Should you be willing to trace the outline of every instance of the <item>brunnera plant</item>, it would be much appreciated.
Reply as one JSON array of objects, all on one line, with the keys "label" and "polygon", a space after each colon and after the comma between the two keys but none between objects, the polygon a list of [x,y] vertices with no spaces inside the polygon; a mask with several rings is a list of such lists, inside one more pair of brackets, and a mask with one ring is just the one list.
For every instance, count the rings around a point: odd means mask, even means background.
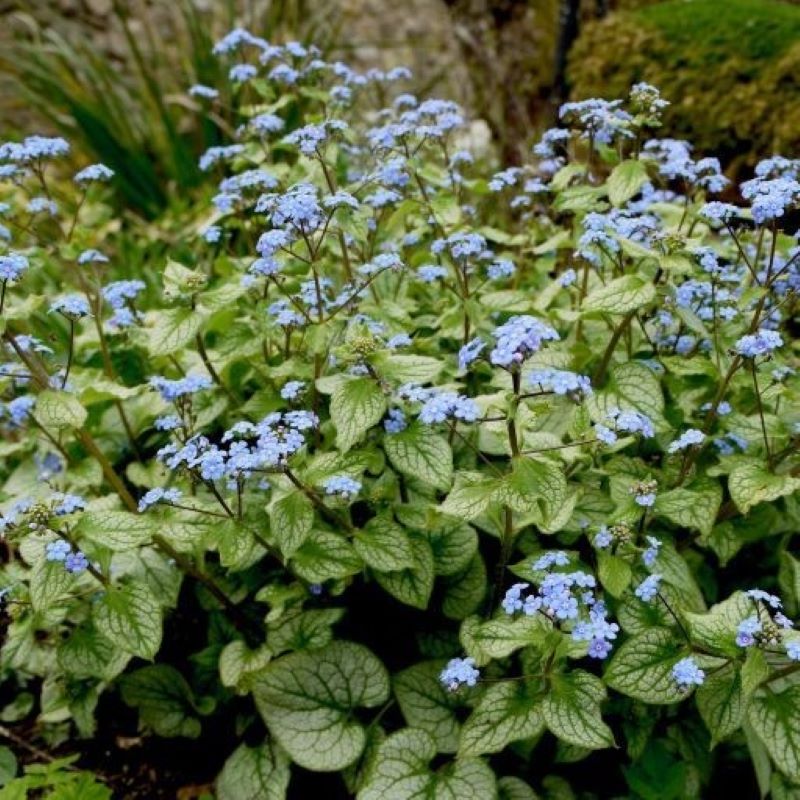
[{"label": "brunnera plant", "polygon": [[[529,165],[490,174],[468,150],[465,117],[455,104],[402,93],[406,70],[359,74],[299,44],[277,46],[237,29],[215,47],[231,63],[229,87],[192,86],[199,113],[237,115],[230,144],[206,152],[199,163],[216,185],[211,202],[198,209],[172,259],[129,274],[103,196],[112,171],[96,163],[63,180],[67,141],[37,136],[0,145],[2,340],[4,681],[37,694],[31,713],[53,738],[94,736],[97,709],[113,695],[138,712],[141,729],[157,737],[192,737],[226,726],[237,733],[215,785],[220,800],[285,797],[296,772],[339,772],[346,792],[360,799],[569,797],[583,789],[573,763],[593,758],[609,776],[605,796],[700,797],[722,766],[751,756],[761,793],[788,798],[800,784],[800,638],[791,619],[800,601],[800,564],[792,552],[799,519],[798,390],[792,345],[800,251],[792,230],[800,200],[800,161],[768,158],[740,188],[741,206],[712,199],[728,184],[714,158],[695,159],[687,142],[652,137],[665,102],[650,85],[635,85],[627,102],[591,100],[563,106],[560,127],[545,132]],[[180,650],[187,629],[194,631],[194,652]]]}]

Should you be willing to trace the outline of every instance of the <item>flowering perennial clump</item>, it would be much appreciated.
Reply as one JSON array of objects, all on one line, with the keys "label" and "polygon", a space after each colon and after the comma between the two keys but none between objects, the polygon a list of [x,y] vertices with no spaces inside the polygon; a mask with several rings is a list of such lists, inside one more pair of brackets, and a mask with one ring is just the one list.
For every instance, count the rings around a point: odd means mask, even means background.
[{"label": "flowering perennial clump", "polygon": [[124,176],[84,160],[61,138],[36,136],[0,143],[0,531],[2,535],[0,683],[7,693],[35,699],[9,709],[42,745],[72,736],[108,738],[106,710],[127,703],[142,735],[220,740],[218,730],[237,731],[214,790],[219,797],[301,792],[295,768],[343,776],[345,791],[362,800],[406,792],[472,798],[587,793],[573,762],[592,754],[597,796],[710,796],[728,762],[755,757],[761,788],[789,798],[800,781],[794,721],[800,714],[796,522],[800,469],[800,387],[794,331],[800,281],[800,161],[767,158],[741,186],[731,186],[718,160],[657,132],[666,100],[649,84],[637,84],[627,99],[570,101],[521,164],[509,167],[472,148],[468,118],[455,102],[416,96],[406,69],[358,71],[303,43],[276,44],[239,27],[215,44],[222,85],[193,84],[174,113],[196,113],[219,139],[197,158],[204,185],[184,188],[168,219],[142,225],[111,202]]}]

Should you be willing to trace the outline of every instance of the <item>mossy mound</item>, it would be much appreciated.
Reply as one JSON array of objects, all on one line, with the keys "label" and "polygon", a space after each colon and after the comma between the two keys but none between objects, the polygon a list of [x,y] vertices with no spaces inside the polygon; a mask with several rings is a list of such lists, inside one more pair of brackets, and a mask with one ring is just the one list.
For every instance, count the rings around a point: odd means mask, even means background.
[{"label": "mossy mound", "polygon": [[772,153],[794,154],[800,150],[800,6],[769,0],[671,0],[635,10],[618,12],[601,21],[587,25],[570,53],[569,75],[574,99],[598,96],[609,98],[623,95],[633,82],[644,80],[657,86],[672,104],[666,116],[667,130],[673,135],[681,135],[695,142],[698,150],[718,153],[736,169]]}]

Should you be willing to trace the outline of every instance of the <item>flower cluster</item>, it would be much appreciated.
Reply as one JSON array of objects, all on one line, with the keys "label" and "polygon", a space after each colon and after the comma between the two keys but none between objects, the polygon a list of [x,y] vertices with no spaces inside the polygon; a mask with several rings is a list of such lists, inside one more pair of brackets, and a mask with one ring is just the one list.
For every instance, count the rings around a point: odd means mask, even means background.
[{"label": "flower cluster", "polygon": [[541,613],[556,624],[568,622],[572,624],[571,635],[574,640],[588,642],[588,655],[593,658],[605,659],[612,649],[611,642],[616,638],[620,626],[607,620],[607,611],[604,603],[596,598],[593,590],[598,586],[593,575],[583,571],[563,572],[552,571],[554,567],[563,567],[569,565],[569,557],[563,551],[550,551],[533,562],[532,570],[545,573],[538,583],[538,592],[525,593],[531,586],[527,583],[516,583],[506,593],[501,605],[508,615],[519,611],[528,616]]},{"label": "flower cluster", "polygon": [[441,683],[450,691],[455,691],[463,686],[474,687],[480,678],[480,672],[475,666],[475,659],[469,658],[457,658],[451,659],[441,673],[440,678]]}]

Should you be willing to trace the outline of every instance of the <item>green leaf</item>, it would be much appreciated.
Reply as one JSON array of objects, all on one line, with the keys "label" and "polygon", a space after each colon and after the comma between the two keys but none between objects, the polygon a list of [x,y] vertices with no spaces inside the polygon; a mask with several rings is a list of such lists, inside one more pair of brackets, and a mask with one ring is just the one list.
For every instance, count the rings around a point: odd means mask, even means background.
[{"label": "green leaf", "polygon": [[437,753],[433,739],[425,731],[408,728],[391,735],[379,746],[374,764],[368,774],[365,783],[357,795],[357,800],[469,800],[493,800],[496,796],[496,782],[492,770],[478,758],[457,759],[432,773],[428,765]]},{"label": "green leaf", "polygon": [[776,475],[771,473],[759,463],[748,462],[734,468],[728,477],[728,487],[731,497],[741,512],[746,513],[754,506],[763,502],[771,502],[781,497],[793,494],[800,489],[800,478],[795,478],[788,474]]},{"label": "green leaf", "polygon": [[731,664],[708,676],[706,680],[696,691],[695,697],[699,712],[712,736],[712,746],[726,738],[741,727],[744,711],[744,702],[741,677],[738,669]]},{"label": "green leaf", "polygon": [[254,564],[264,550],[256,541],[252,531],[236,519],[227,519],[214,526],[209,538],[219,553],[221,565],[231,572],[243,571]]},{"label": "green leaf", "polygon": [[330,405],[330,414],[337,432],[337,447],[344,452],[362,439],[367,431],[379,422],[386,410],[386,400],[378,384],[369,377],[351,379],[338,386],[333,393]]},{"label": "green leaf", "polygon": [[478,705],[462,726],[459,748],[459,756],[475,756],[502,751],[510,742],[536,737],[543,732],[545,725],[539,694],[539,687],[534,681],[508,681],[489,686]]},{"label": "green leaf", "polygon": [[458,481],[439,508],[441,513],[467,521],[471,520],[484,513],[488,508],[498,487],[497,481],[491,480],[485,480],[478,482],[469,482],[463,480]]},{"label": "green leaf", "polygon": [[305,541],[312,530],[314,519],[314,510],[311,502],[305,494],[298,490],[285,495],[270,506],[269,512],[272,531],[284,556],[290,558]]},{"label": "green leaf", "polygon": [[267,638],[272,655],[276,655],[286,650],[311,650],[320,648],[330,643],[333,638],[332,626],[342,618],[345,609],[337,608],[313,609],[287,613],[268,625]]},{"label": "green leaf", "polygon": [[109,510],[111,511],[88,511],[82,514],[76,527],[76,532],[98,545],[106,547],[115,552],[121,552],[139,547],[150,542],[158,524],[152,518],[144,515],[121,511]]},{"label": "green leaf", "polygon": [[343,535],[322,531],[313,531],[302,545],[292,556],[292,562],[295,570],[300,577],[312,583],[322,583],[333,578],[343,578],[358,573],[363,565],[356,551]]},{"label": "green leaf", "polygon": [[628,562],[618,556],[600,550],[597,555],[598,563],[598,576],[604,588],[614,597],[620,598],[630,585],[632,578],[632,571]]},{"label": "green leaf", "polygon": [[651,280],[637,275],[626,275],[612,280],[603,286],[596,288],[588,294],[582,305],[582,312],[587,313],[600,312],[615,315],[623,315],[648,305],[655,299],[656,291]]},{"label": "green leaf", "polygon": [[0,746],[0,787],[4,786],[14,778],[17,772],[18,767],[17,760],[13,752],[7,746]]},{"label": "green leaf", "polygon": [[205,319],[204,315],[196,310],[184,307],[148,312],[143,331],[144,341],[152,356],[164,356],[169,355],[179,350],[192,341],[201,329]]},{"label": "green leaf", "polygon": [[458,704],[453,695],[445,689],[439,678],[441,671],[445,665],[444,661],[430,661],[416,664],[396,674],[393,681],[394,691],[406,722],[411,727],[426,731],[433,738],[438,752],[454,753],[458,748],[460,726],[455,714],[455,710]]},{"label": "green leaf", "polygon": [[769,794],[773,769],[769,754],[761,741],[746,718],[742,726],[751,760],[756,777],[761,799],[765,798]]},{"label": "green leaf", "polygon": [[242,744],[228,757],[216,781],[216,800],[284,800],[290,779],[290,762],[285,752],[272,739],[267,739],[263,744],[252,748]]},{"label": "green leaf", "polygon": [[497,500],[508,505],[515,511],[533,515],[539,527],[547,533],[556,532],[559,526],[553,526],[556,519],[565,525],[568,519],[561,519],[561,511],[570,499],[566,479],[562,468],[555,462],[544,459],[528,458],[519,458],[514,460],[512,472],[506,477],[496,495]]},{"label": "green leaf", "polygon": [[178,737],[197,738],[201,732],[201,724],[196,715],[197,709],[190,687],[181,674],[171,666],[159,664],[145,667],[123,677],[120,682],[122,697],[125,703],[138,710],[141,722],[153,730],[156,735],[166,737]]},{"label": "green leaf", "polygon": [[389,676],[381,663],[367,648],[354,643],[337,641],[320,650],[292,653],[269,663],[252,687],[255,701],[272,734],[297,764],[308,769],[319,771],[334,771],[342,769],[356,760],[364,748],[366,737],[364,727],[353,717],[357,707],[373,708],[385,702],[389,694]]},{"label": "green leaf", "polygon": [[624,694],[647,703],[656,704],[665,704],[677,702],[685,697],[672,676],[672,668],[686,653],[681,644],[677,643],[673,634],[669,629],[654,628],[627,640],[615,653],[605,672],[604,679],[607,685]]},{"label": "green leaf", "polygon": [[386,515],[379,515],[368,521],[364,527],[357,531],[353,539],[354,549],[367,565],[378,571],[387,572],[397,571],[413,567],[414,561],[411,542],[405,529]]},{"label": "green leaf", "polygon": [[518,778],[509,776],[498,779],[498,800],[538,800],[536,793],[522,780]]},{"label": "green leaf", "polygon": [[606,693],[602,681],[589,673],[579,670],[556,676],[542,703],[542,713],[547,726],[554,735],[570,744],[591,749],[598,749],[614,746],[614,739],[611,730],[602,720],[600,712],[600,703],[605,699]]},{"label": "green leaf", "polygon": [[745,701],[749,700],[750,696],[769,675],[771,670],[764,651],[754,647],[748,648],[744,663],[741,669],[741,692]]},{"label": "green leaf", "polygon": [[242,691],[249,687],[248,681],[253,675],[258,673],[268,664],[272,657],[272,651],[265,645],[253,650],[247,647],[246,643],[238,639],[226,644],[219,656],[219,673],[221,682],[224,686]]},{"label": "green leaf", "polygon": [[692,641],[704,648],[723,653],[734,658],[741,654],[741,649],[735,644],[738,624],[756,612],[755,604],[744,595],[738,591],[722,602],[711,607],[707,613],[702,614],[685,611],[684,616]]},{"label": "green leaf", "polygon": [[700,531],[704,535],[709,535],[715,523],[722,499],[722,490],[717,482],[709,482],[700,486],[689,488],[676,488],[666,492],[658,494],[654,508],[655,514],[664,518],[681,527],[694,529]]},{"label": "green leaf", "polygon": [[637,410],[651,418],[656,426],[663,417],[664,399],[658,377],[646,366],[633,362],[626,362],[612,371],[611,378],[607,386],[586,398],[585,404],[595,422],[607,422],[607,414],[614,406],[623,410]]},{"label": "green leaf", "polygon": [[482,666],[494,659],[504,658],[519,649],[531,645],[541,645],[551,628],[547,622],[539,615],[512,618],[504,615],[484,622],[475,617],[470,617],[462,623],[460,638],[467,655],[474,658],[478,666]]},{"label": "green leaf", "polygon": [[621,162],[613,169],[606,182],[609,199],[614,207],[623,205],[636,194],[649,179],[646,166],[643,162],[638,160],[629,159]]},{"label": "green leaf", "polygon": [[466,523],[446,524],[430,529],[428,533],[428,540],[431,546],[434,558],[434,568],[437,575],[452,575],[462,570],[468,565],[478,548],[478,538],[475,529]]},{"label": "green leaf", "polygon": [[59,645],[57,655],[59,666],[71,676],[77,679],[97,678],[109,681],[121,673],[131,658],[130,654],[122,650],[98,633],[94,628],[83,626],[74,629],[67,638]]},{"label": "green leaf", "polygon": [[487,574],[485,564],[480,553],[476,553],[464,571],[447,577],[443,581],[445,592],[442,602],[442,611],[447,618],[462,620],[476,611],[484,600],[487,589]]},{"label": "green leaf", "polygon": [[384,448],[393,467],[407,477],[420,481],[440,490],[447,490],[452,480],[453,464],[452,450],[446,439],[437,433],[429,426],[413,423],[404,430],[396,434],[388,435],[384,438]]},{"label": "green leaf", "polygon": [[160,647],[162,636],[162,612],[157,600],[149,588],[141,584],[131,584],[121,588],[107,587],[105,593],[93,607],[93,618],[98,631],[111,642],[125,652],[150,660],[154,658]]},{"label": "green leaf", "polygon": [[794,685],[780,692],[769,690],[761,690],[753,696],[748,707],[748,719],[753,729],[780,770],[793,779],[800,778],[800,686]]},{"label": "green leaf", "polygon": [[70,428],[79,428],[83,426],[88,412],[74,395],[63,391],[47,390],[40,393],[37,398],[33,413],[36,420],[43,427],[49,431]]},{"label": "green leaf", "polygon": [[30,574],[29,588],[31,604],[35,611],[45,611],[56,604],[66,596],[73,581],[73,575],[66,570],[63,562],[57,561],[52,561],[42,558],[34,567]]},{"label": "green leaf", "polygon": [[411,383],[424,384],[435,383],[442,371],[443,363],[438,359],[427,356],[404,354],[394,354],[378,353],[373,360],[373,364],[381,377],[399,384]]},{"label": "green leaf", "polygon": [[434,559],[430,544],[419,536],[409,536],[412,555],[412,566],[401,570],[389,572],[377,572],[375,576],[376,580],[383,589],[401,602],[419,609],[426,609],[433,589],[434,577]]}]

